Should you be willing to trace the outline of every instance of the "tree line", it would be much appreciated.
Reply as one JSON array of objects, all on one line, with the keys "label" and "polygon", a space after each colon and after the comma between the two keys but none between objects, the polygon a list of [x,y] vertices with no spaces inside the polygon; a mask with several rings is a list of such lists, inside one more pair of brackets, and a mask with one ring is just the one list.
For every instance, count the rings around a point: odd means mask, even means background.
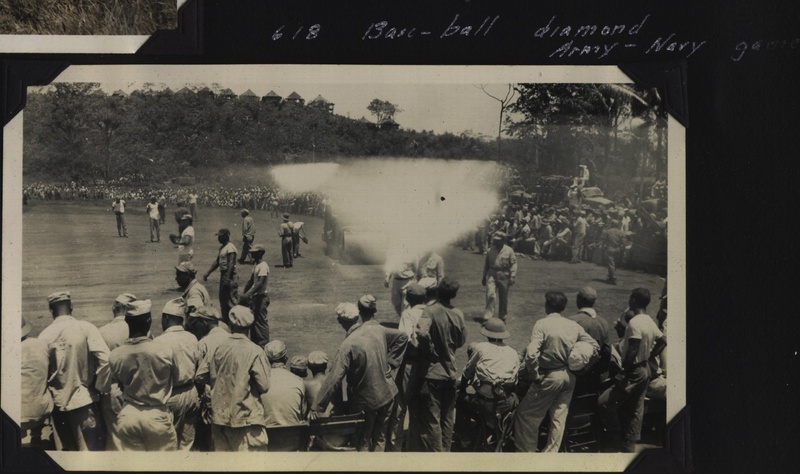
[{"label": "tree line", "polygon": [[[467,131],[460,134],[381,128],[368,121],[330,113],[323,108],[288,104],[278,106],[251,96],[237,96],[227,89],[155,90],[151,84],[130,93],[108,94],[95,83],[57,83],[39,92],[29,92],[24,115],[24,172],[40,179],[110,179],[133,173],[164,181],[170,177],[192,175],[234,164],[271,165],[379,156],[495,160],[514,168],[521,184],[532,187],[537,176],[548,174],[574,175],[579,164],[587,164],[594,176],[616,187],[614,181],[643,175],[652,177],[666,170],[666,116],[657,93],[628,85],[620,86],[588,84],[515,84],[516,98],[501,111],[497,141]],[[378,98],[364,109],[392,117],[402,109]]]}]

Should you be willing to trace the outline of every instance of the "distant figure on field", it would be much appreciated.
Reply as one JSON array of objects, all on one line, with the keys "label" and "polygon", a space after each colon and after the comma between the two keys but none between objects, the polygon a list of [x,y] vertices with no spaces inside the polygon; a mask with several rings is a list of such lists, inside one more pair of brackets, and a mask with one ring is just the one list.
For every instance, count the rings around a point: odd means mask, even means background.
[{"label": "distant figure on field", "polygon": [[112,209],[116,217],[116,221],[118,233],[119,237],[128,237],[127,233],[127,229],[125,217],[125,201],[118,197],[112,204]]}]

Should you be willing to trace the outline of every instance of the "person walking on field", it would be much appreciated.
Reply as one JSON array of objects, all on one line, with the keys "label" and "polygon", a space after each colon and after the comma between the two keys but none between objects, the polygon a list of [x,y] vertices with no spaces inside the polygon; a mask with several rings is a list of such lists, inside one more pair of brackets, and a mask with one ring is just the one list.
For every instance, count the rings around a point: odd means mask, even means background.
[{"label": "person walking on field", "polygon": [[505,322],[508,310],[508,295],[510,287],[514,285],[517,271],[517,262],[515,253],[509,246],[505,245],[506,236],[504,232],[498,231],[492,237],[492,246],[487,252],[483,272],[482,285],[486,287],[486,304],[483,319],[488,320],[495,315]]},{"label": "person walking on field", "polygon": [[254,314],[254,323],[250,333],[252,341],[263,348],[270,341],[269,336],[268,312],[267,309],[270,303],[267,287],[270,269],[267,262],[263,261],[265,250],[264,246],[260,244],[256,244],[250,251],[254,264],[250,278],[245,286],[243,295],[240,299],[240,304],[249,304],[250,307]]},{"label": "person walking on field", "polygon": [[242,222],[242,231],[243,241],[242,252],[238,262],[240,264],[245,264],[250,255],[250,248],[253,243],[255,236],[255,232],[254,221],[250,214],[249,210],[245,209],[241,210]]},{"label": "person walking on field", "polygon": [[178,265],[185,262],[190,262],[193,257],[193,246],[195,235],[192,218],[190,214],[186,214],[182,216],[179,227],[181,231],[180,237],[170,233],[170,239],[173,244],[177,245],[178,251]]},{"label": "person walking on field", "polygon": [[292,224],[293,230],[293,258],[299,258],[303,256],[300,253],[300,243],[302,239],[302,242],[307,244],[308,240],[305,234],[304,225],[303,221],[297,221]]},{"label": "person walking on field", "polygon": [[160,242],[160,218],[156,196],[152,196],[150,200],[146,207],[146,211],[149,217],[150,242]]},{"label": "person walking on field", "polygon": [[191,213],[194,222],[196,222],[198,218],[197,206],[198,206],[197,202],[198,196],[193,189],[188,195],[189,212]]},{"label": "person walking on field", "polygon": [[233,243],[230,242],[230,231],[225,228],[221,228],[216,235],[221,246],[217,258],[203,277],[204,283],[208,278],[218,267],[220,270],[220,282],[219,293],[220,307],[223,318],[227,323],[228,313],[232,307],[238,304],[238,276],[236,271],[237,255],[237,250]]},{"label": "person walking on field", "polygon": [[116,221],[118,233],[119,237],[123,237],[127,238],[127,227],[125,217],[125,201],[118,197],[112,203],[112,209],[116,217]]},{"label": "person walking on field", "polygon": [[601,237],[601,244],[604,248],[608,275],[606,281],[608,284],[617,285],[616,271],[616,264],[621,261],[622,254],[625,244],[625,235],[622,231],[620,221],[612,218],[608,229],[604,230]]},{"label": "person walking on field", "polygon": [[288,213],[283,213],[283,222],[279,227],[279,236],[281,239],[281,243],[283,266],[285,268],[292,268],[293,264],[293,224],[290,220],[290,217]]},{"label": "person walking on field", "polygon": [[48,345],[49,361],[50,367],[59,368],[48,377],[48,386],[54,399],[55,409],[52,414],[55,431],[63,449],[69,451],[104,450],[106,442],[106,432],[101,413],[97,405],[100,393],[107,392],[109,387],[109,350],[97,327],[88,322],[75,319],[72,315],[73,309],[70,292],[60,291],[50,294],[47,299],[54,321],[40,333],[39,339]]},{"label": "person walking on field", "polygon": [[153,340],[149,334],[152,321],[150,300],[136,300],[129,303],[125,318],[130,330],[130,337],[125,344],[114,350],[111,354],[109,362],[113,381],[119,385],[123,393],[124,404],[117,418],[117,431],[123,451],[171,451],[177,449],[177,438],[170,410],[167,403],[173,391],[178,372],[172,347],[162,342]]}]

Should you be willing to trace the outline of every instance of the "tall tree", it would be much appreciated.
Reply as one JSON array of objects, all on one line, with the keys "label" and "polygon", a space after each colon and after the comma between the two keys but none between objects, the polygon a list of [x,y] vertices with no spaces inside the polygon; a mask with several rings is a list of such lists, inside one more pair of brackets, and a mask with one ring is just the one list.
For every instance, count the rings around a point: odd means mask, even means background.
[{"label": "tall tree", "polygon": [[507,84],[507,89],[504,95],[490,93],[486,88],[486,84],[481,84],[477,86],[489,97],[499,102],[500,106],[497,139],[497,158],[500,159],[501,147],[501,139],[502,129],[505,113],[514,100],[516,93],[516,91],[512,84]]},{"label": "tall tree", "polygon": [[382,100],[376,98],[371,101],[367,108],[376,119],[376,123],[379,127],[386,121],[390,119],[394,120],[395,115],[403,111],[400,107],[388,101]]}]

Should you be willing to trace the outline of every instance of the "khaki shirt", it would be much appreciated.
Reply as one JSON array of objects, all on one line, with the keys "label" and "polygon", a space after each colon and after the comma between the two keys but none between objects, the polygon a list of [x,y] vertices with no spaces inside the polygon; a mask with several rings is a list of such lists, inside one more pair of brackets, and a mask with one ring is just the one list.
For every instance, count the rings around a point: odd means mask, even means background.
[{"label": "khaki shirt", "polygon": [[47,344],[39,339],[33,338],[27,338],[21,342],[21,400],[22,404],[21,423],[37,421],[47,417],[52,413],[54,405],[52,396],[47,387],[49,361]]},{"label": "khaki shirt", "polygon": [[477,344],[473,353],[464,370],[464,378],[469,381],[476,377],[480,382],[493,384],[497,382],[506,382],[511,383],[516,381],[519,365],[519,356],[513,348],[504,344],[497,344],[490,342],[482,342]]},{"label": "khaki shirt", "polygon": [[266,426],[280,426],[300,424],[307,419],[307,407],[305,386],[302,379],[288,370],[283,366],[276,366],[271,368],[270,375],[270,390],[261,396],[261,401],[265,411]]},{"label": "khaki shirt", "polygon": [[164,333],[156,338],[155,341],[164,343],[173,349],[175,363],[177,367],[177,375],[173,385],[176,387],[181,387],[194,382],[199,360],[199,345],[195,336],[180,326],[172,326],[166,329]]},{"label": "khaki shirt", "polygon": [[98,391],[106,392],[109,382],[109,350],[98,329],[89,322],[77,320],[72,315],[63,315],[54,319],[53,323],[41,332],[39,339],[48,345],[49,361],[53,371],[48,379],[48,385],[53,396],[56,407],[61,411],[70,411],[90,404],[99,400]]},{"label": "khaki shirt", "polygon": [[212,300],[206,288],[196,279],[191,282],[183,293],[183,297],[186,301],[186,308],[187,314],[191,312],[191,308],[198,308],[203,306],[212,305]]},{"label": "khaki shirt", "polygon": [[255,230],[253,218],[249,216],[249,215],[243,218],[242,229],[242,233],[243,237],[255,236]]},{"label": "khaki shirt", "polygon": [[599,351],[599,345],[578,323],[563,317],[558,313],[552,313],[534,323],[530,342],[527,347],[526,364],[530,371],[541,369],[550,370],[568,367],[569,354],[576,342],[581,341],[587,342],[594,347],[595,351]]},{"label": "khaki shirt", "polygon": [[128,339],[125,344],[112,351],[110,358],[110,364],[112,375],[112,381],[119,384],[126,402],[145,407],[157,407],[165,405],[171,395],[178,372],[172,348],[163,342],[156,341],[147,336]]},{"label": "khaki shirt", "polygon": [[125,343],[129,336],[129,329],[124,316],[117,316],[111,321],[100,328],[99,331],[102,337],[108,346],[110,352]]},{"label": "khaki shirt", "polygon": [[418,267],[418,278],[430,277],[435,278],[439,283],[444,277],[444,263],[442,257],[432,252],[427,259],[423,258]]},{"label": "khaki shirt", "polygon": [[211,388],[211,404],[212,420],[214,424],[236,428],[254,425],[265,426],[265,413],[260,397],[270,389],[270,367],[264,350],[252,342],[243,334],[232,334],[218,346],[212,356],[201,361],[197,374],[197,383],[207,383]]},{"label": "khaki shirt", "polygon": [[484,271],[484,275],[494,275],[497,273],[507,273],[511,278],[515,278],[517,270],[517,262],[515,253],[509,246],[504,245],[500,250],[493,246],[489,249],[486,255]]}]

